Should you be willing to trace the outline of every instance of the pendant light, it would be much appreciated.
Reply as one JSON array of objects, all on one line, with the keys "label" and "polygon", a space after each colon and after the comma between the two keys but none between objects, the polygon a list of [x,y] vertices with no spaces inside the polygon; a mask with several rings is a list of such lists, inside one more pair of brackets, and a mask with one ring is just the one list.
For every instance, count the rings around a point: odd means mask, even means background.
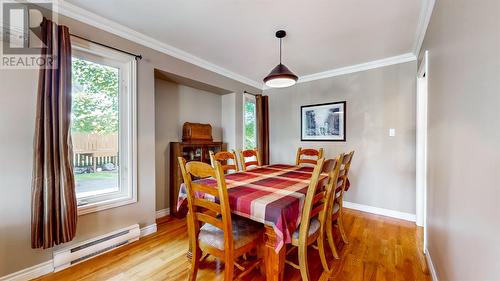
[{"label": "pendant light", "polygon": [[276,37],[279,38],[280,44],[280,63],[274,68],[271,71],[263,80],[265,84],[269,87],[274,88],[282,88],[291,86],[295,84],[298,79],[298,77],[285,66],[281,63],[282,53],[282,38],[286,37],[286,33],[283,29],[276,32]]}]

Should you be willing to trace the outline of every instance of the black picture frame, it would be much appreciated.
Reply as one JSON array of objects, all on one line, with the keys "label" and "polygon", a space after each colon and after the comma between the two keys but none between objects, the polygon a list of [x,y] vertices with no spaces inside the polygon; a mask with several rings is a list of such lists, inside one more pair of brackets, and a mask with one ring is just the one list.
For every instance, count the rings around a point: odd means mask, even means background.
[{"label": "black picture frame", "polygon": [[[300,109],[301,130],[300,133],[301,137],[301,141],[329,142],[346,142],[346,122],[347,110],[346,101],[341,101],[339,102],[334,102],[317,104],[305,105],[301,106]],[[313,112],[313,113],[321,111],[329,110],[331,109],[339,109],[338,112],[341,113],[338,118],[338,130],[339,132],[338,137],[333,134],[330,135],[326,133],[319,135],[312,135],[306,132],[305,122],[311,122],[309,117],[309,121],[304,119],[309,113],[305,112]],[[326,128],[320,128],[323,133]],[[335,120],[329,122],[335,122]],[[337,125],[333,125],[334,127]]]}]

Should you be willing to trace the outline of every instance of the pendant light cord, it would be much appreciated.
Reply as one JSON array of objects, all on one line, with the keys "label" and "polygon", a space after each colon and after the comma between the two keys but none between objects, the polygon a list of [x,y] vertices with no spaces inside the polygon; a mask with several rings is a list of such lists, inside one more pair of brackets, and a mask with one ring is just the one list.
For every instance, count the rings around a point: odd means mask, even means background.
[{"label": "pendant light cord", "polygon": [[280,64],[282,64],[282,38],[278,39],[280,40]]}]

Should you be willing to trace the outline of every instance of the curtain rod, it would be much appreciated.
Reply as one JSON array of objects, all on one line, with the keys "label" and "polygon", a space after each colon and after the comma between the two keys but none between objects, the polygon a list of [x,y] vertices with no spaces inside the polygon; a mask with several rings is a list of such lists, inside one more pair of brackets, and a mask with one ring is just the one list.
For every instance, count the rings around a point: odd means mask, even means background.
[{"label": "curtain rod", "polygon": [[142,59],[142,55],[139,54],[139,55],[133,53],[120,49],[101,43],[85,38],[78,35],[72,34],[70,32],[70,35],[83,40],[99,45],[105,47],[130,55],[134,57],[135,57],[136,60],[140,60]]}]

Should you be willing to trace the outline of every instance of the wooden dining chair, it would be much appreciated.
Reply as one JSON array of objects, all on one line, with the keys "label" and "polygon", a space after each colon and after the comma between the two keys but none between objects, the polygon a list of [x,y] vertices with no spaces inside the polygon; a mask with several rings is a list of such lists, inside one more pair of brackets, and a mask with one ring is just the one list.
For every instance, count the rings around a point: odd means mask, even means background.
[{"label": "wooden dining chair", "polygon": [[[252,149],[254,150],[240,150],[239,152],[241,168],[243,171],[247,171],[249,167],[253,166],[258,167],[262,166],[261,160],[257,149]],[[251,158],[248,160],[246,159]]]},{"label": "wooden dining chair", "polygon": [[[223,169],[225,175],[228,171],[232,171],[236,172],[239,171],[236,154],[233,149],[233,151],[221,151],[214,154],[211,150],[209,153],[212,166],[215,167],[215,161],[219,161],[222,165],[222,169]],[[231,160],[231,163],[229,163],[229,160]]]},{"label": "wooden dining chair", "polygon": [[347,154],[343,154],[339,155],[338,159],[340,163],[339,167],[338,178],[335,185],[334,191],[331,197],[331,201],[332,203],[330,209],[327,213],[328,217],[330,217],[326,219],[331,223],[327,223],[326,227],[326,233],[329,245],[334,256],[337,260],[339,257],[337,249],[335,245],[333,234],[333,224],[335,223],[338,228],[344,243],[348,244],[348,239],[345,230],[343,222],[343,197],[345,190],[347,184],[348,174],[353,156],[355,151],[351,151],[351,152]]},{"label": "wooden dining chair", "polygon": [[354,150],[346,154],[347,159],[344,160],[345,164],[344,165],[344,173],[345,181],[341,182],[343,183],[344,192],[348,190],[349,187],[347,186],[349,183],[348,179],[348,175],[353,157],[355,152]]},{"label": "wooden dining chair", "polygon": [[296,158],[296,165],[298,166],[303,164],[316,165],[318,160],[323,157],[323,148],[318,149],[320,150],[312,149],[304,149],[300,147],[297,149]]},{"label": "wooden dining chair", "polygon": [[332,253],[335,258],[339,260],[339,255],[332,236],[333,232],[333,224],[334,214],[338,213],[339,207],[336,201],[338,197],[337,193],[338,189],[337,187],[339,182],[340,171],[345,154],[339,154],[335,161],[334,167],[329,172],[329,181],[327,186],[326,193],[327,205],[325,215],[326,215],[325,222],[325,232],[328,239],[328,243]]},{"label": "wooden dining chair", "polygon": [[[253,261],[247,260],[244,266],[238,263],[237,259],[257,247],[262,242],[262,225],[252,221],[236,216],[232,219],[227,189],[222,167],[219,162],[215,160],[214,167],[202,162],[192,161],[188,163],[180,156],[178,159],[186,188],[188,204],[188,212],[187,219],[190,248],[192,253],[191,264],[188,280],[195,281],[202,254],[208,254],[217,257],[225,262],[224,273],[224,281],[233,280],[235,265],[241,272],[236,278],[243,277],[261,263],[260,258]],[[192,181],[193,177],[198,178],[214,178],[217,182],[217,186],[210,186],[197,183]],[[214,201],[196,197],[196,193],[208,194],[219,199]]]},{"label": "wooden dining chair", "polygon": [[313,171],[306,195],[302,211],[301,222],[297,230],[292,235],[292,241],[291,246],[286,253],[287,255],[296,249],[298,250],[298,257],[299,265],[287,259],[285,263],[290,265],[296,269],[300,270],[302,280],[306,281],[310,280],[308,266],[307,251],[309,246],[317,243],[316,249],[319,251],[321,263],[325,271],[330,271],[326,258],[324,245],[325,223],[326,199],[326,190],[329,179],[320,181],[320,177],[323,172],[323,167],[330,167],[333,165],[332,160],[325,164],[324,158],[320,158]]}]

